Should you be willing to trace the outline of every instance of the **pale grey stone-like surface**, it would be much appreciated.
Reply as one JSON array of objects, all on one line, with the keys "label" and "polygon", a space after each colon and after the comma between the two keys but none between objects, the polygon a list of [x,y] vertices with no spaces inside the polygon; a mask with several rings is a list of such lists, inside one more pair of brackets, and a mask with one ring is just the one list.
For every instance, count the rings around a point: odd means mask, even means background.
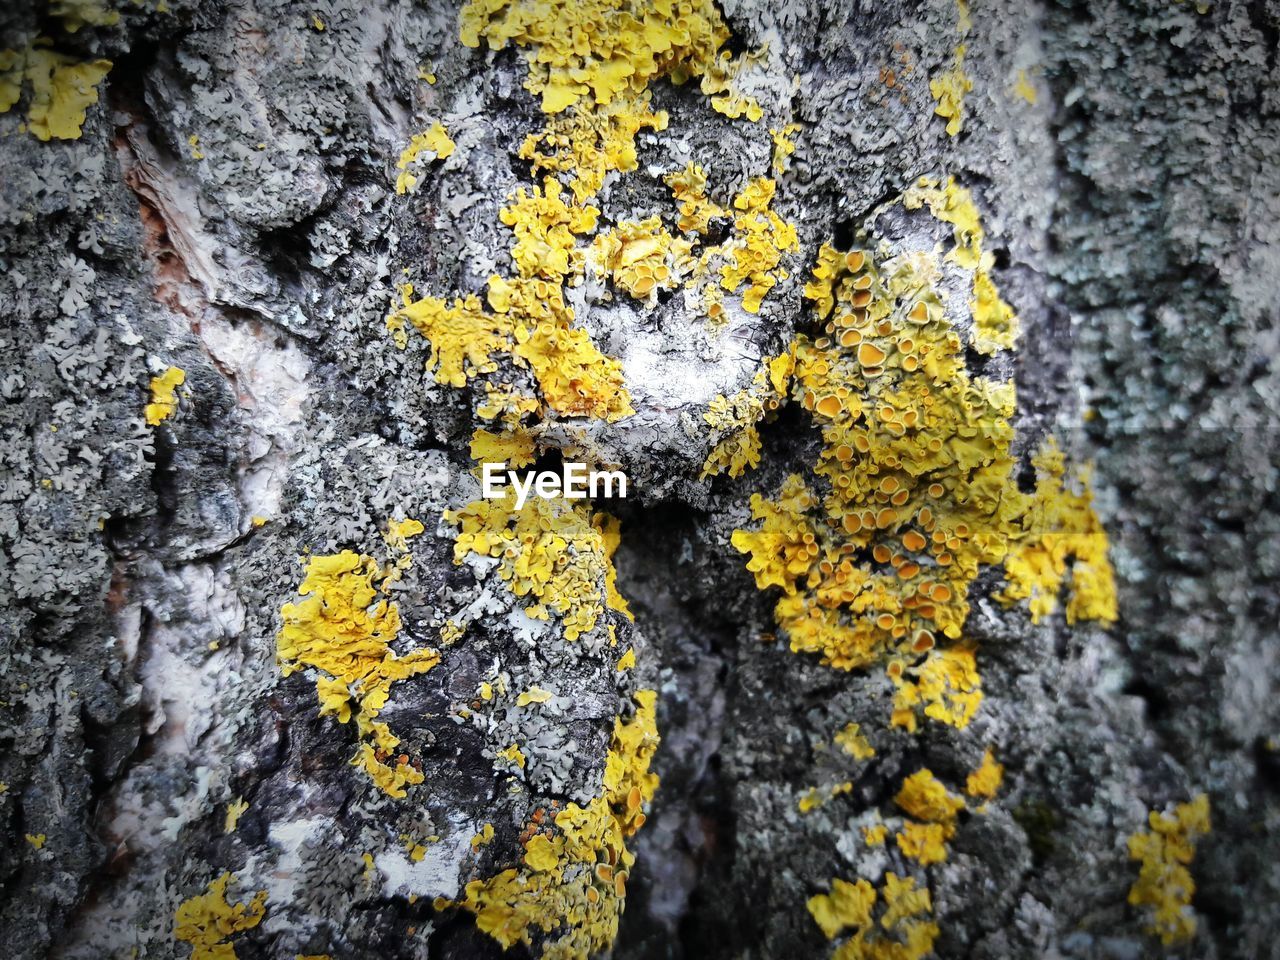
[{"label": "pale grey stone-like surface", "polygon": [[[14,958],[188,957],[172,936],[173,909],[225,870],[270,895],[267,920],[231,940],[241,960],[327,953],[343,960],[499,956],[468,915],[435,914],[431,901],[518,862],[518,834],[538,804],[594,796],[614,720],[637,685],[659,689],[662,786],[642,832],[616,957],[824,957],[831,951],[803,905],[832,880],[905,868],[895,848],[867,850],[858,832],[920,765],[957,786],[991,745],[1007,769],[999,799],[961,822],[946,863],[928,870],[942,957],[1270,957],[1280,941],[1277,654],[1280,192],[1276,3],[973,3],[966,64],[974,82],[962,135],[949,139],[927,88],[957,43],[954,3],[724,0],[736,50],[769,44],[753,89],[768,113],[757,126],[713,113],[697,90],[654,84],[669,130],[640,136],[640,170],[608,183],[599,200],[606,219],[642,216],[669,200],[660,175],[697,159],[721,198],[770,168],[769,125],[804,124],[774,207],[797,226],[802,247],[758,316],[737,311],[715,332],[676,296],[651,308],[575,290],[580,325],[624,364],[637,415],[616,425],[561,421],[543,436],[569,453],[590,445],[633,477],[616,567],[637,622],[609,615],[640,665],[620,676],[608,654],[529,617],[487,565],[455,566],[442,512],[475,496],[468,452],[474,399],[421,373],[430,347],[417,335],[398,351],[383,323],[401,282],[440,295],[481,291],[490,272],[506,269],[511,235],[496,216],[509,191],[533,181],[515,149],[542,121],[518,56],[462,47],[453,2],[173,0],[167,13],[121,2],[121,24],[56,34],[59,51],[115,61],[78,141],[41,143],[20,130],[23,103],[0,119],[0,782],[0,932]],[[1055,430],[1076,457],[1090,458],[1119,581],[1121,621],[1108,631],[994,605],[996,570],[976,582],[968,634],[979,641],[986,702],[967,731],[927,724],[917,736],[884,729],[892,688],[881,672],[839,674],[772,641],[772,596],[758,592],[727,537],[748,518],[747,497],[812,462],[818,437],[794,409],[766,427],[762,468],[738,480],[700,481],[706,402],[737,390],[809,320],[800,287],[820,243],[862,230],[925,246],[945,236],[927,217],[871,213],[922,175],[954,175],[977,194],[1001,290],[1022,316],[1024,338],[1013,358],[971,359],[977,372],[1017,379],[1019,454]],[[281,677],[274,640],[307,552],[382,551],[377,529],[390,516],[420,517],[426,526],[398,592],[406,646],[434,645],[443,621],[465,610],[469,630],[432,672],[400,683],[383,715],[429,774],[406,802],[386,799],[348,765],[355,734],[318,714],[306,674]],[[1215,827],[1195,858],[1197,939],[1180,951],[1163,949],[1125,898],[1137,872],[1124,847],[1148,810],[1208,793]],[[421,171],[417,192],[395,196],[395,163],[410,135],[443,119],[458,151]],[[172,364],[186,369],[181,415],[153,430],[142,421],[149,377]],[[536,715],[500,702],[454,719],[499,668],[516,692],[537,684],[558,696]],[[879,732],[875,762],[863,767],[815,748],[849,720]],[[40,3],[0,11],[0,49],[61,28]],[[847,778],[854,790],[804,817],[796,801],[807,787]],[[493,755],[514,740],[532,745],[518,776]],[[420,863],[408,859],[403,836],[440,836]],[[228,801],[250,801],[235,833],[223,831]],[[1021,73],[1039,92],[1034,105],[1012,93]],[[477,850],[468,841],[488,822],[497,836]]]}]

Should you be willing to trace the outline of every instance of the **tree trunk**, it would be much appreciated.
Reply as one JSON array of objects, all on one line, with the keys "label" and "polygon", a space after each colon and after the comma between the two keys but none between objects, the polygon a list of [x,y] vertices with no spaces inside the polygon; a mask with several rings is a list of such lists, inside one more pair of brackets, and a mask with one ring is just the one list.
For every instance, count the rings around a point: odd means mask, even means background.
[{"label": "tree trunk", "polygon": [[[1280,957],[1280,736],[1277,301],[1280,241],[1279,4],[849,0],[612,2],[264,0],[28,0],[0,13],[0,303],[4,304],[0,496],[0,923],[8,956],[76,958],[865,957]],[[482,498],[479,461],[622,470],[627,497],[506,501]]]}]

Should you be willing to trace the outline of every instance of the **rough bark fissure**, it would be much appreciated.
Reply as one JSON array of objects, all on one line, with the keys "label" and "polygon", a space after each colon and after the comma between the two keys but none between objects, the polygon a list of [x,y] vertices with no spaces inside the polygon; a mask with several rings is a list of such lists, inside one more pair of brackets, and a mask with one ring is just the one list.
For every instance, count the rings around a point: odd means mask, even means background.
[{"label": "rough bark fissure", "polygon": [[[460,0],[144,0],[25,0],[0,11],[0,114],[0,954],[21,959],[485,958],[600,955],[641,958],[936,957],[1280,958],[1280,645],[1280,75],[1280,3],[1050,0],[690,1],[724,19],[739,86],[764,109],[759,123],[711,109],[709,95],[660,71],[646,86],[668,127],[636,135],[636,169],[616,168],[591,198],[600,220],[571,239],[579,251],[656,213],[674,235],[678,205],[663,177],[700,163],[718,211],[693,249],[720,249],[742,233],[729,202],[762,176],[777,184],[767,209],[798,234],[757,311],[735,289],[716,322],[692,285],[631,297],[619,270],[564,287],[574,324],[605,357],[618,358],[634,414],[609,419],[560,414],[527,359],[500,350],[489,376],[533,397],[537,466],[582,459],[627,470],[630,499],[575,506],[556,559],[582,558],[600,612],[575,640],[555,596],[527,592],[500,549],[465,548],[465,506],[480,497],[470,447],[487,393],[470,369],[460,389],[433,376],[440,345],[387,319],[410,298],[494,296],[489,277],[516,278],[503,208],[544,180],[516,151],[547,123],[520,36],[498,51],[461,43]],[[753,380],[771,359],[826,332],[807,282],[826,246],[844,255],[915,256],[959,338],[964,378],[1016,385],[1005,498],[1037,496],[1036,454],[1054,437],[1072,465],[1087,463],[1116,578],[1118,622],[1066,621],[1066,599],[1039,621],[1001,599],[1011,574],[993,562],[965,582],[983,701],[971,718],[925,719],[910,733],[884,661],[845,672],[791,649],[799,629],[730,538],[761,526],[750,496],[778,504],[793,473],[820,492],[825,423],[797,378],[774,394]],[[288,651],[284,635],[303,580],[344,550],[363,557],[400,620],[360,669],[389,670],[387,703],[369,709],[347,691],[350,723],[319,707],[337,668]],[[560,812],[585,809],[626,840],[594,842],[604,873],[559,861],[544,909],[585,911],[508,948],[470,890],[546,880],[535,851],[572,835]],[[899,199],[923,177],[968,189],[981,218],[987,274],[1022,323],[1016,348],[984,351],[953,247],[952,224]],[[1163,943],[1138,891],[1142,838],[1167,812],[1185,828],[1204,794],[1212,827],[1192,844],[1182,934]],[[701,475],[718,438],[705,417],[716,400],[754,391],[778,402],[759,414],[760,465],[736,477]],[[68,70],[113,61],[73,132],[41,140],[40,79],[20,66],[50,52]],[[961,800],[935,864],[907,854],[904,782],[925,769]],[[822,930],[823,895],[865,879],[877,892],[874,922]],[[659,785],[651,800],[627,733],[644,727],[646,690],[656,691]],[[931,899],[904,924],[882,924],[891,875],[912,878]],[[617,930],[554,944],[585,921],[586,892],[626,905]],[[931,86],[960,62],[971,83],[954,137]],[[408,165],[417,182],[397,193],[402,151],[439,120],[452,146]],[[249,911],[203,942],[181,922],[203,904]],[[153,378],[182,369],[173,414],[148,424]],[[992,798],[963,790],[989,749],[1005,773]],[[876,749],[858,760],[834,738],[853,722]],[[792,122],[795,153],[774,170],[771,132]],[[867,538],[842,555],[861,569],[888,567]],[[618,517],[622,538],[610,562],[595,512]],[[374,784],[379,770],[410,777],[400,798]],[[609,569],[635,620],[606,601]],[[408,517],[425,529],[397,546],[393,524]],[[427,649],[440,663],[394,674]],[[924,950],[899,943],[934,922]],[[864,402],[879,403],[873,353]]]}]

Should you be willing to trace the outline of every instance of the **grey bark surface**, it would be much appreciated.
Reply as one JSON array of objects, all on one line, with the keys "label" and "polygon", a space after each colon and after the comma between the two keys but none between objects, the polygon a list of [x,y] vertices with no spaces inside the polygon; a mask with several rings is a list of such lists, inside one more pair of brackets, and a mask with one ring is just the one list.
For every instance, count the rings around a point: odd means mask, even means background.
[{"label": "grey bark surface", "polygon": [[[226,869],[271,892],[266,920],[232,940],[241,960],[327,953],[344,960],[502,956],[466,913],[436,913],[431,902],[518,860],[517,836],[538,801],[584,802],[597,792],[615,715],[636,685],[659,690],[659,792],[642,831],[615,957],[774,958],[829,955],[804,902],[831,884],[893,862],[852,842],[865,812],[889,806],[903,776],[923,765],[958,783],[993,743],[1007,774],[987,814],[961,823],[947,862],[929,870],[940,957],[1280,957],[1279,443],[1280,4],[973,2],[964,132],[952,139],[934,112],[927,79],[951,62],[955,3],[724,0],[723,13],[742,49],[768,40],[765,126],[726,119],[693,89],[653,85],[669,131],[640,137],[640,168],[601,195],[615,221],[669,202],[660,175],[696,159],[723,196],[770,168],[766,125],[804,124],[774,207],[800,230],[800,251],[758,315],[736,314],[721,335],[672,300],[651,310],[617,300],[578,313],[602,351],[657,372],[629,385],[637,415],[617,424],[564,424],[563,449],[594,442],[632,476],[616,568],[636,621],[613,620],[639,661],[635,677],[511,614],[519,605],[499,580],[456,565],[442,513],[473,498],[470,400],[422,372],[430,347],[420,336],[399,352],[383,324],[400,282],[443,296],[480,291],[511,245],[496,213],[510,191],[533,181],[515,149],[542,122],[518,54],[462,47],[452,2],[173,0],[170,12],[123,5],[121,23],[58,36],[59,50],[115,62],[78,140],[42,143],[19,130],[20,108],[0,120],[0,690],[0,952],[16,958],[189,957],[172,935],[174,909]],[[713,396],[736,391],[808,321],[800,290],[820,243],[858,230],[944,241],[929,218],[871,214],[923,175],[954,175],[978,195],[1001,289],[1023,320],[1018,353],[973,364],[1018,383],[1018,453],[1055,431],[1090,460],[1118,579],[1121,620],[1109,630],[996,605],[994,571],[975,583],[966,634],[979,642],[986,700],[968,731],[933,724],[892,739],[840,800],[801,816],[799,792],[843,768],[813,746],[847,721],[883,726],[892,689],[882,672],[835,672],[773,640],[772,596],[758,591],[728,536],[748,521],[747,497],[813,461],[818,436],[788,412],[766,428],[761,469],[740,479],[697,480],[710,442],[688,432]],[[400,683],[383,716],[423,762],[428,779],[402,802],[379,795],[349,764],[355,733],[317,715],[314,684],[275,662],[281,605],[296,596],[302,554],[367,549],[393,513],[427,525],[397,593],[409,646],[432,645],[444,619],[470,608],[476,619],[433,671]],[[1196,853],[1195,941],[1166,951],[1125,899],[1137,873],[1124,844],[1151,811],[1201,792],[1213,800],[1213,830]],[[453,720],[498,659],[519,691],[538,684],[563,698],[553,719]],[[394,194],[395,163],[408,138],[442,116],[459,148],[407,198]],[[181,416],[152,429],[141,421],[150,377],[170,364],[187,371]],[[21,4],[0,12],[1,48],[49,30],[48,11]],[[516,793],[492,759],[513,734],[542,745]],[[420,865],[405,860],[402,834],[440,836]],[[1035,105],[1009,95],[1020,70],[1039,86]],[[223,830],[227,803],[250,801],[236,831]],[[484,822],[497,831],[490,845],[469,843]]]}]

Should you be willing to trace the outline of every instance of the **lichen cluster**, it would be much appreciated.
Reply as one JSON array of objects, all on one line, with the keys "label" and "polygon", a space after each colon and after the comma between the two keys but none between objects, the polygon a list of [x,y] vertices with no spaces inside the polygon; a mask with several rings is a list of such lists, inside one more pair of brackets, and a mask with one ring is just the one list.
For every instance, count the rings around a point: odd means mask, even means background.
[{"label": "lichen cluster", "polygon": [[949,136],[956,137],[963,128],[965,112],[964,107],[964,98],[973,88],[973,82],[964,67],[967,45],[966,40],[972,26],[967,0],[957,0],[957,32],[960,38],[953,50],[951,66],[929,80],[930,93],[936,102],[935,114],[947,120],[946,131]]},{"label": "lichen cluster", "polygon": [[210,883],[206,892],[183,901],[176,910],[174,920],[174,937],[192,945],[191,960],[237,960],[234,945],[228,941],[236,933],[256,927],[266,915],[267,890],[257,891],[248,902],[227,903],[226,891],[233,874],[225,872]]},{"label": "lichen cluster", "polygon": [[[932,903],[927,886],[918,888],[915,877],[886,872],[879,892],[867,878],[852,882],[833,878],[829,892],[813,896],[806,902],[810,914],[829,940],[847,936],[832,953],[832,960],[917,960],[930,954],[940,929],[931,919]],[[902,856],[924,868],[947,860],[946,844],[955,836],[957,816],[967,805],[964,798],[951,792],[928,768],[921,768],[903,780],[893,804],[906,814],[894,836]],[[979,767],[967,779],[965,792],[976,800],[993,799],[1001,784],[1003,769],[988,748]],[[865,825],[862,838],[867,848],[883,845],[894,820]],[[846,728],[841,735],[849,737],[864,759],[874,753],[856,731]],[[872,919],[878,896],[885,902],[878,924]],[[980,815],[987,809],[981,804],[972,810]]]},{"label": "lichen cluster", "polygon": [[110,71],[113,63],[104,59],[82,61],[51,49],[52,41],[45,36],[34,40],[24,49],[0,49],[0,114],[6,113],[21,99],[25,82],[30,91],[26,129],[41,141],[79,139],[85,121],[87,108],[99,101],[98,86]]},{"label": "lichen cluster", "polygon": [[648,768],[658,744],[655,690],[637,692],[635,715],[629,720],[617,719],[606,763],[602,793],[584,807],[572,802],[548,821],[540,816],[523,833],[524,854],[520,866],[507,869],[494,876],[468,883],[461,902],[437,901],[437,910],[456,905],[476,915],[477,927],[508,949],[518,943],[531,947],[534,934],[544,933],[540,955],[546,960],[570,960],[592,956],[612,946],[625,903],[626,883],[635,859],[625,842],[645,823],[644,807],[651,800],[659,780]]},{"label": "lichen cluster", "polygon": [[953,226],[953,246],[945,258],[971,273],[972,291],[969,308],[973,323],[972,346],[978,353],[990,356],[1001,350],[1013,350],[1019,331],[1019,322],[1011,306],[1001,298],[992,275],[995,258],[985,247],[985,233],[976,203],[970,190],[959,185],[953,176],[941,181],[933,178],[923,177],[903,194],[902,203],[908,209],[917,209],[926,204],[935,218]]},{"label": "lichen cluster", "polygon": [[[1046,474],[1035,495],[1022,494],[1016,483],[1012,417],[1016,406],[1014,385],[974,376],[967,370],[962,339],[949,315],[940,284],[945,264],[928,251],[879,252],[859,248],[845,253],[824,245],[805,291],[823,327],[818,335],[795,338],[792,395],[812,415],[824,442],[811,476],[790,475],[772,500],[753,493],[750,509],[759,526],[737,531],[733,537],[760,589],[782,588],[774,612],[794,651],[819,654],[832,667],[849,670],[882,663],[897,688],[891,723],[914,730],[917,712],[959,728],[969,724],[982,699],[974,645],[963,637],[969,587],[982,569],[1008,561],[1012,568],[1005,603],[1035,595],[1039,611],[1051,609],[1070,557],[1082,563],[1069,606],[1074,614],[1114,620],[1114,594],[1104,534],[1092,513],[1089,494],[1065,491],[1062,471],[1049,453],[1039,460]],[[927,204],[939,219],[954,226],[958,242],[947,258],[979,282],[991,267],[972,198],[949,180],[944,188],[927,181],[903,199],[908,207]],[[1015,326],[975,328],[972,340],[992,349],[1011,342]]]},{"label": "lichen cluster", "polygon": [[148,425],[155,426],[172,416],[178,408],[177,388],[185,382],[185,370],[171,366],[160,374],[151,378],[150,384],[151,400],[144,408],[144,416]]},{"label": "lichen cluster", "polygon": [[1195,935],[1197,920],[1190,903],[1196,887],[1188,867],[1194,859],[1197,841],[1210,831],[1210,804],[1206,794],[1199,794],[1189,802],[1176,805],[1171,812],[1151,811],[1148,819],[1150,830],[1136,831],[1128,840],[1127,845],[1130,858],[1141,863],[1140,872],[1128,895],[1128,903],[1149,912],[1148,932],[1158,936],[1166,946],[1184,943]]},{"label": "lichen cluster", "polygon": [[514,277],[490,276],[486,310],[474,294],[449,302],[430,296],[415,300],[410,284],[402,287],[403,306],[392,313],[386,322],[401,345],[407,322],[430,341],[432,349],[427,365],[440,383],[460,388],[477,377],[499,371],[499,357],[506,356],[515,367],[529,370],[536,381],[547,412],[568,416],[586,416],[613,421],[633,413],[618,361],[601,354],[585,331],[574,326],[574,311],[565,301],[564,284],[581,282],[583,259],[574,237],[594,229],[599,210],[564,201],[559,181],[547,176],[541,189],[519,190],[500,214],[514,236],[511,254],[517,270]]},{"label": "lichen cluster", "polygon": [[388,700],[393,683],[431,670],[440,660],[439,652],[425,648],[398,655],[391,646],[399,634],[401,623],[397,604],[385,595],[412,558],[404,551],[406,538],[422,533],[423,526],[415,520],[388,522],[387,541],[393,550],[402,551],[395,562],[380,564],[374,557],[349,551],[308,558],[305,576],[297,591],[304,599],[281,607],[282,627],[277,638],[277,656],[284,676],[305,668],[315,669],[320,716],[334,716],[342,724],[354,719],[361,742],[351,764],[365,772],[376,786],[391,797],[404,798],[407,786],[423,782],[425,776],[407,754],[395,754],[400,742],[386,722],[376,719]]},{"label": "lichen cluster", "polygon": [[728,397],[721,395],[713,398],[703,418],[712,430],[714,445],[703,466],[700,480],[725,472],[734,478],[759,465],[762,442],[757,425],[785,401],[794,365],[794,356],[788,351],[778,356],[765,359],[749,386]]},{"label": "lichen cluster", "polygon": [[[585,416],[614,421],[634,413],[618,361],[603,355],[576,322],[565,291],[584,282],[586,271],[652,306],[659,291],[697,287],[709,316],[720,314],[722,294],[740,292],[743,310],[756,313],[769,290],[787,274],[779,267],[782,253],[799,249],[794,228],[771,209],[775,186],[770,178],[755,178],[724,209],[705,198],[705,178],[691,169],[669,181],[682,208],[699,206],[700,218],[681,217],[674,235],[658,216],[621,222],[584,243],[596,231],[600,210],[591,203],[609,175],[636,169],[635,139],[640,130],[665,130],[668,115],[651,110],[649,84],[662,77],[680,83],[697,76],[713,107],[731,117],[761,118],[759,104],[735,91],[735,77],[753,58],[734,59],[720,50],[730,35],[716,6],[703,0],[641,4],[626,0],[541,4],[496,0],[473,0],[462,9],[462,43],[499,49],[511,42],[527,51],[529,90],[541,97],[547,126],[526,138],[518,152],[543,179],[541,188],[518,189],[499,215],[514,236],[510,252],[516,275],[491,275],[484,304],[474,293],[450,301],[432,296],[415,299],[411,286],[402,288],[403,304],[388,317],[388,327],[402,348],[410,324],[431,342],[428,366],[438,382],[457,387],[500,372],[504,360],[536,381],[544,416]],[[414,139],[401,157],[397,192],[410,190],[417,180],[408,170],[426,152],[443,159],[454,147],[438,124]],[[732,223],[731,234],[722,243],[701,245],[712,217]],[[718,287],[707,279],[718,270]]]},{"label": "lichen cluster", "polygon": [[[832,960],[920,960],[930,954],[939,932],[937,924],[924,918],[932,913],[932,900],[928,889],[918,889],[914,879],[887,872],[880,890],[863,878],[852,883],[838,878],[833,879],[829,893],[815,895],[806,903],[810,914],[829,940],[847,936],[832,954]],[[882,902],[878,918],[873,916],[878,900]]]},{"label": "lichen cluster", "polygon": [[703,93],[722,98],[717,106],[731,111],[737,105],[726,77],[730,65],[720,59],[720,50],[731,35],[715,5],[707,0],[660,0],[651,4],[634,0],[552,0],[540,4],[515,0],[470,0],[461,14],[461,41],[475,48],[483,39],[492,49],[502,49],[509,42],[525,49],[529,70],[526,88],[540,97],[544,113],[557,114],[584,101],[587,109],[643,94],[652,81],[665,76],[678,83],[701,76]]},{"label": "lichen cluster", "polygon": [[518,511],[514,505],[514,494],[508,492],[504,499],[479,499],[445,515],[445,520],[457,528],[454,550],[455,562],[460,564],[471,554],[499,559],[498,572],[515,596],[526,600],[525,612],[535,619],[547,619],[554,610],[563,626],[565,640],[573,641],[594,631],[607,606],[631,616],[615,587],[616,577],[611,558],[619,537],[616,521],[564,498],[532,498]]}]

